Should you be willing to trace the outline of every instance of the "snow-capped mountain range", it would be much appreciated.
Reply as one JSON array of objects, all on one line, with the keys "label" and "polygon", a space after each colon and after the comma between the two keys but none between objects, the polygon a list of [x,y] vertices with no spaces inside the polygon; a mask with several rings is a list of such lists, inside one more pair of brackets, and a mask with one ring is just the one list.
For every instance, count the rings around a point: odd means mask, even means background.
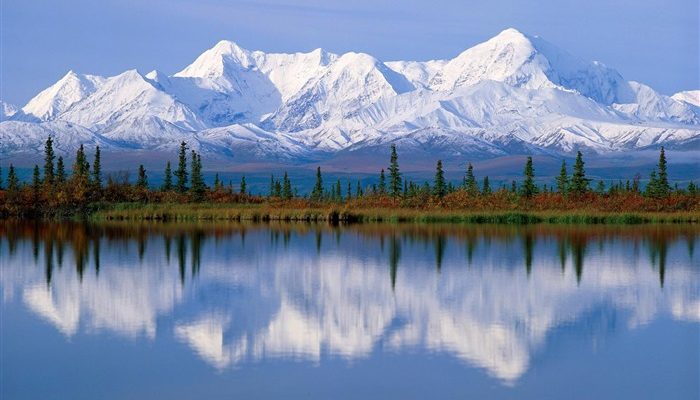
[{"label": "snow-capped mountain range", "polygon": [[308,53],[274,54],[247,50],[230,41],[222,41],[199,56],[191,65],[170,76],[155,70],[145,75],[133,69],[112,77],[79,74],[72,71],[18,109],[3,102],[0,129],[0,154],[38,153],[47,137],[52,134],[60,151],[70,152],[81,143],[99,144],[105,150],[142,149],[152,151],[171,151],[183,139],[193,148],[237,161],[258,160],[298,161],[328,157],[339,152],[349,152],[397,144],[403,153],[416,149],[432,154],[492,156],[541,152],[568,154],[578,149],[599,153],[622,152],[659,146],[682,149],[697,149],[700,142],[700,91],[686,91],[667,97],[640,83],[625,80],[617,71],[600,63],[584,61],[539,38],[509,28],[489,40],[466,50],[451,60],[384,62],[364,53],[333,54],[320,49]]}]

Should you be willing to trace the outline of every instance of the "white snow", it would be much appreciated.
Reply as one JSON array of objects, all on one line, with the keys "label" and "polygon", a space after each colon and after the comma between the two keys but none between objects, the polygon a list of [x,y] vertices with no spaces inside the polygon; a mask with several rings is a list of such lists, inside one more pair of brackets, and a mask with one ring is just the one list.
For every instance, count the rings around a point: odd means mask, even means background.
[{"label": "white snow", "polygon": [[681,101],[695,106],[700,107],[700,90],[691,90],[679,92],[671,96],[674,100]]},{"label": "white snow", "polygon": [[365,53],[334,54],[318,49],[305,53],[280,54],[246,50],[232,41],[222,41],[200,55],[193,63],[171,76],[155,70],[144,76],[134,69],[110,78],[70,73],[36,96],[18,112],[4,103],[0,135],[13,141],[0,143],[0,153],[35,151],[45,139],[48,121],[63,121],[71,124],[50,126],[58,143],[75,144],[80,140],[105,140],[115,147],[154,149],[166,148],[176,141],[187,140],[207,151],[229,156],[293,159],[319,151],[330,152],[396,142],[441,152],[483,152],[487,154],[506,154],[514,143],[567,153],[581,147],[600,152],[623,151],[661,144],[681,146],[700,137],[700,90],[683,92],[667,97],[640,83],[627,81],[616,71],[600,63],[582,60],[542,39],[510,28],[448,60],[383,62]]}]

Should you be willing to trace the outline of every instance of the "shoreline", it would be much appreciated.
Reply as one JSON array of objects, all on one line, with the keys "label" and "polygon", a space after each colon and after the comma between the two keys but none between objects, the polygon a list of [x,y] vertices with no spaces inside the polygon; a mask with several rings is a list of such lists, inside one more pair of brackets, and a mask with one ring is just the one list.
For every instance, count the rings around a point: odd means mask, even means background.
[{"label": "shoreline", "polygon": [[404,208],[357,208],[340,206],[336,207],[287,207],[283,205],[265,204],[261,205],[223,204],[128,204],[117,204],[113,208],[97,210],[85,217],[92,221],[160,221],[164,222],[195,221],[241,221],[262,222],[271,221],[294,222],[365,223],[445,223],[522,225],[527,224],[682,224],[700,224],[700,212],[687,211],[669,212],[609,212],[583,209],[565,210],[531,210],[521,209],[499,210],[455,210],[434,208],[426,209]]}]

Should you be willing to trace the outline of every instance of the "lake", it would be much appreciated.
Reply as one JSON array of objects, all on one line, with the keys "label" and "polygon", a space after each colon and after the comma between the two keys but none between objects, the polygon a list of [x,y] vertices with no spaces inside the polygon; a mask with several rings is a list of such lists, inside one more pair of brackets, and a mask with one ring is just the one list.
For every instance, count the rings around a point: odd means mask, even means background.
[{"label": "lake", "polygon": [[690,225],[656,226],[529,226],[257,224],[34,223],[3,221],[0,225],[0,399],[301,398],[423,399],[476,398],[536,399],[700,399],[700,227]]}]

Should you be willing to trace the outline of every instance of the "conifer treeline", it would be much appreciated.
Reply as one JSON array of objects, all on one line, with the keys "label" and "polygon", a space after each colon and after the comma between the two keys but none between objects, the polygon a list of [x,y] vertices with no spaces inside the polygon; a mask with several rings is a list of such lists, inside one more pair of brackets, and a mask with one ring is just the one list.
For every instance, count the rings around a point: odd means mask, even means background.
[{"label": "conifer treeline", "polygon": [[[302,200],[312,204],[353,202],[359,206],[420,207],[427,204],[441,205],[447,208],[462,208],[474,204],[474,199],[480,199],[484,205],[491,204],[496,210],[508,201],[515,206],[532,205],[546,200],[561,206],[561,202],[600,201],[610,197],[631,196],[651,200],[663,200],[673,197],[678,201],[663,203],[663,210],[688,210],[697,207],[698,187],[691,181],[685,189],[669,186],[665,148],[660,149],[658,165],[651,173],[647,186],[642,190],[639,176],[607,186],[601,180],[592,188],[591,179],[587,177],[582,152],[577,152],[572,174],[568,172],[566,161],[562,161],[560,172],[552,187],[536,185],[535,167],[531,156],[527,158],[521,182],[512,181],[509,189],[504,185],[497,189],[492,188],[489,177],[485,175],[479,185],[472,164],[468,163],[462,183],[456,186],[445,178],[442,161],[438,159],[433,180],[420,183],[404,178],[399,167],[397,148],[392,144],[387,172],[388,180],[384,168],[380,171],[377,184],[364,186],[359,179],[354,186],[349,179],[344,187],[339,178],[327,187],[324,181],[321,168],[317,167],[315,184],[308,195],[300,194],[285,171],[281,180],[271,174],[267,201],[280,201]],[[179,147],[177,168],[173,171],[169,160],[165,165],[163,183],[158,189],[149,184],[148,172],[143,165],[139,165],[136,179],[133,185],[127,172],[107,173],[106,184],[103,180],[100,147],[96,146],[91,166],[82,145],[77,150],[70,176],[66,174],[63,157],[56,157],[53,146],[53,140],[50,136],[45,143],[43,171],[35,164],[30,185],[20,183],[14,165],[9,165],[5,187],[0,168],[0,215],[70,215],[110,206],[115,203],[171,203],[178,202],[259,203],[265,201],[263,194],[255,196],[248,193],[244,175],[235,191],[232,181],[226,185],[216,174],[212,187],[207,185],[203,176],[201,155],[182,142]]]}]

